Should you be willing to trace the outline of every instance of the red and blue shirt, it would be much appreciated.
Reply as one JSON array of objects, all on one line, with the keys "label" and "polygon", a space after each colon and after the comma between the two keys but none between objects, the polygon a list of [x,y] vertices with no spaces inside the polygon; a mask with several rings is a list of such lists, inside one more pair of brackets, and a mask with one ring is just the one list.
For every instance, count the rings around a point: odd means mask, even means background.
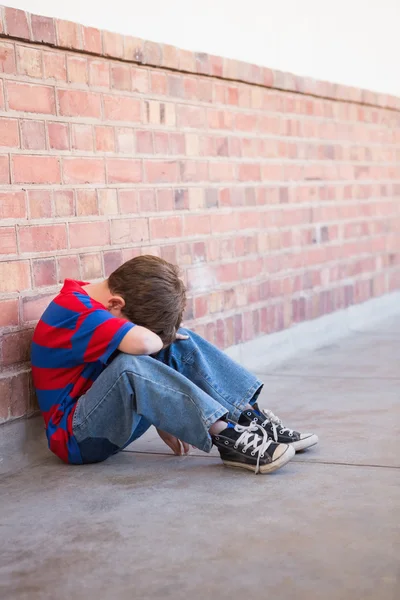
[{"label": "red and blue shirt", "polygon": [[38,323],[34,333],[31,354],[33,381],[44,420],[50,449],[65,462],[79,464],[83,462],[72,428],[74,414],[78,400],[91,386],[104,369],[111,356],[117,349],[124,336],[134,326],[130,321],[112,316],[103,305],[94,300],[82,289],[86,283],[67,279],[59,295],[51,302]]}]

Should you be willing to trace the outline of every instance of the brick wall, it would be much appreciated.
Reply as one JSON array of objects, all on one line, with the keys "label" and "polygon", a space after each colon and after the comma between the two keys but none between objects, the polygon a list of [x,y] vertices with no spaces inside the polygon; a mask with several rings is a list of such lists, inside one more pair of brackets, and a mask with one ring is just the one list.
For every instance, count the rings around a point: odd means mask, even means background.
[{"label": "brick wall", "polygon": [[22,416],[35,408],[29,375],[29,343],[36,320],[65,277],[93,280],[107,276],[121,262],[142,253],[153,253],[182,266],[190,296],[185,323],[224,348],[386,293],[400,287],[400,99],[304,78],[217,57],[194,53],[2,7],[0,23],[0,324],[1,330],[0,421]]}]

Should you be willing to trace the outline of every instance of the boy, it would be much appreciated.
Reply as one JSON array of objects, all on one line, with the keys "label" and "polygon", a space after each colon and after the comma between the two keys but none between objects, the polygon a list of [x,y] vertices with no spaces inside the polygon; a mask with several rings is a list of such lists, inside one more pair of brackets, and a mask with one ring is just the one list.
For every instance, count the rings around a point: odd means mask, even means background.
[{"label": "boy", "polygon": [[319,440],[315,435],[298,433],[287,428],[269,411],[261,412],[256,402],[263,384],[222,352],[193,332],[179,332],[186,301],[185,290],[176,267],[157,257],[141,256],[124,263],[107,280],[92,284],[67,280],[59,295],[49,305],[35,329],[32,346],[33,379],[44,420],[50,449],[65,462],[75,464],[99,462],[121,450],[145,433],[154,424],[162,440],[178,455],[188,452],[190,444],[208,453],[215,443],[225,464],[267,474],[289,462],[296,450],[314,445]]}]

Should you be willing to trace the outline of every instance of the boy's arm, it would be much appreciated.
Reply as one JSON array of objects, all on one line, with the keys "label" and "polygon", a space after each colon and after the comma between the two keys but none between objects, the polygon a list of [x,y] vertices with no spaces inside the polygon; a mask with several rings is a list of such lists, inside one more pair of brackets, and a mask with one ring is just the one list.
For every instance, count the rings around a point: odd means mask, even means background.
[{"label": "boy's arm", "polygon": [[159,352],[163,347],[163,343],[160,337],[151,331],[141,326],[135,326],[125,335],[118,347],[121,352],[134,355],[150,355]]}]

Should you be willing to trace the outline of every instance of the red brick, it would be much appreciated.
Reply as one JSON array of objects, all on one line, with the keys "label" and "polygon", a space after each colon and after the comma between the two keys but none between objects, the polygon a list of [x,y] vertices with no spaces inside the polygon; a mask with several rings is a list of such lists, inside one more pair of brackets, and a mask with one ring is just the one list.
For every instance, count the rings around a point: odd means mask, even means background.
[{"label": "red brick", "polygon": [[80,271],[79,259],[78,256],[62,256],[57,259],[58,271],[58,283],[62,283],[66,278],[72,279],[76,279],[80,280],[81,276]]},{"label": "red brick", "polygon": [[138,192],[135,190],[125,190],[121,189],[118,193],[119,199],[119,210],[120,214],[134,214],[138,212]]},{"label": "red brick", "polygon": [[52,124],[50,121],[47,125],[48,133],[49,145],[51,149],[62,150],[70,150],[69,129],[66,123],[53,122]]},{"label": "red brick", "polygon": [[10,182],[10,167],[8,154],[4,156],[0,156],[0,183],[5,184],[9,184]]},{"label": "red brick", "polygon": [[118,208],[117,189],[98,189],[98,197],[99,215],[107,215],[118,214]]},{"label": "red brick", "polygon": [[[236,113],[235,124],[236,129],[243,131],[256,131],[258,126],[258,119],[257,115],[249,113]],[[272,133],[272,131],[269,132]]]},{"label": "red brick", "polygon": [[144,154],[153,154],[154,152],[153,133],[150,131],[136,131],[136,142],[137,152]]},{"label": "red brick", "polygon": [[26,415],[28,408],[30,389],[29,374],[25,371],[15,375],[5,376],[0,379],[0,394],[2,401],[0,404],[0,419],[12,419]]},{"label": "red brick", "polygon": [[8,35],[19,38],[23,39],[30,40],[30,34],[28,20],[26,12],[18,9],[8,7],[4,7],[5,25],[5,29]]},{"label": "red brick", "polygon": [[11,261],[9,262],[0,262],[0,279],[2,283],[2,293],[7,293],[18,292],[30,288],[30,273],[29,262],[25,261]]},{"label": "red brick", "polygon": [[220,265],[217,269],[217,280],[221,283],[228,283],[237,281],[240,279],[239,274],[239,263],[236,262],[234,263]]},{"label": "red brick", "polygon": [[184,91],[183,82],[183,78],[179,75],[169,74],[167,78],[168,86],[168,95],[174,97],[178,97],[182,98],[185,96]]},{"label": "red brick", "polygon": [[261,167],[261,176],[263,181],[283,181],[283,168],[281,164],[263,164]]},{"label": "red brick", "polygon": [[134,129],[126,127],[121,127],[116,129],[117,151],[121,153],[133,154],[135,149],[135,144]]},{"label": "red brick", "polygon": [[23,191],[16,192],[10,191],[0,191],[0,219],[17,218],[26,218],[26,205],[25,192]]},{"label": "red brick", "polygon": [[136,243],[149,240],[148,219],[138,217],[133,219],[120,219],[111,221],[111,240],[112,244],[121,244]]},{"label": "red brick", "polygon": [[157,208],[156,195],[155,190],[149,189],[143,189],[145,190],[140,190],[139,195],[139,213],[152,212],[156,212]]},{"label": "red brick", "polygon": [[184,128],[204,128],[206,123],[206,113],[204,108],[192,106],[182,105],[177,107],[177,111],[178,123],[179,127]]},{"label": "red brick", "polygon": [[43,52],[43,63],[44,75],[45,79],[53,79],[57,81],[67,81],[66,57],[64,53],[56,52]]},{"label": "red brick", "polygon": [[51,258],[52,259],[34,260],[32,266],[34,286],[39,287],[54,285],[56,284],[56,266],[55,259]]},{"label": "red brick", "polygon": [[232,232],[237,231],[238,225],[238,213],[234,212],[230,213],[215,213],[211,214],[211,229],[213,233],[228,232]]},{"label": "red brick", "polygon": [[87,59],[82,57],[76,56],[67,56],[67,62],[68,82],[72,83],[81,84],[88,84],[88,63]]},{"label": "red brick", "polygon": [[40,184],[47,183],[61,183],[60,165],[58,158],[54,157],[34,155],[14,155],[12,158],[13,180],[14,183],[36,183]]},{"label": "red brick", "polygon": [[19,147],[19,142],[18,121],[15,119],[9,119],[0,117],[0,146],[5,147]]},{"label": "red brick", "polygon": [[167,94],[167,77],[164,73],[156,72],[150,72],[150,89],[154,94],[165,95]]},{"label": "red brick", "polygon": [[0,72],[7,73],[16,74],[16,63],[15,58],[14,45],[9,43],[5,43],[1,42],[0,45]]},{"label": "red brick", "polygon": [[227,111],[211,109],[207,109],[207,116],[208,126],[212,129],[228,129],[232,131],[234,123],[234,113]]},{"label": "red brick", "polygon": [[184,236],[193,236],[209,234],[211,233],[211,223],[209,215],[198,215],[195,214],[191,215],[185,215],[184,220]]},{"label": "red brick", "polygon": [[103,256],[104,264],[104,273],[105,277],[109,277],[110,274],[114,271],[123,263],[122,252],[120,251],[112,251],[108,252],[104,252]]},{"label": "red brick", "polygon": [[57,94],[59,105],[61,115],[66,116],[90,117],[97,118],[101,118],[101,100],[99,94],[77,90],[58,90]]},{"label": "red brick", "polygon": [[89,82],[91,86],[97,87],[101,87],[110,88],[110,66],[107,61],[103,61],[89,60]]},{"label": "red brick", "polygon": [[96,246],[106,246],[110,244],[110,239],[109,222],[97,221],[95,222],[87,222],[69,223],[70,243],[71,248],[82,248]]},{"label": "red brick", "polygon": [[60,190],[54,190],[54,211],[56,217],[62,217],[73,216],[75,212],[74,207],[74,194],[73,190]]},{"label": "red brick", "polygon": [[102,262],[100,252],[95,254],[85,254],[80,256],[81,264],[82,276],[84,280],[88,280],[97,279],[103,276]]},{"label": "red brick", "polygon": [[52,192],[49,190],[28,190],[28,199],[29,213],[30,219],[50,218],[53,214],[52,197]]},{"label": "red brick", "polygon": [[195,69],[195,56],[193,52],[187,50],[179,49],[179,60],[180,70],[192,73]]},{"label": "red brick", "polygon": [[105,168],[103,159],[81,158],[63,158],[63,175],[64,183],[70,184],[71,183],[105,183]]},{"label": "red brick", "polygon": [[115,139],[114,130],[112,127],[102,126],[95,126],[95,142],[96,150],[102,152],[115,152]]},{"label": "red brick", "polygon": [[17,244],[15,227],[0,227],[0,254],[17,254]]},{"label": "red brick", "polygon": [[126,96],[118,96],[104,95],[104,113],[106,119],[118,121],[139,122],[141,121],[141,107],[140,100]]},{"label": "red brick", "polygon": [[260,166],[259,164],[247,163],[239,165],[239,181],[260,181],[261,177]]},{"label": "red brick", "polygon": [[42,55],[41,51],[34,48],[30,48],[25,46],[21,46],[17,45],[16,49],[18,73],[24,75],[37,78],[43,78],[43,72]]},{"label": "red brick", "polygon": [[110,158],[106,159],[107,167],[107,183],[137,183],[142,181],[142,164],[140,160],[131,159]]},{"label": "red brick", "polygon": [[211,103],[213,100],[213,92],[212,81],[206,80],[207,79],[203,80],[199,80],[198,83],[198,99],[203,102],[207,102]]},{"label": "red brick", "polygon": [[196,100],[198,97],[198,81],[196,78],[192,77],[184,77],[184,82],[185,98],[189,100]]},{"label": "red brick", "polygon": [[173,190],[169,189],[161,188],[156,190],[157,200],[157,211],[169,211],[174,210],[175,203]]},{"label": "red brick", "polygon": [[0,300],[0,327],[4,327],[15,326],[19,324],[19,304],[18,299],[13,299],[9,300]]},{"label": "red brick", "polygon": [[56,39],[55,24],[53,19],[48,17],[33,14],[31,15],[32,37],[33,41],[46,43],[52,45],[56,45]]},{"label": "red brick", "polygon": [[24,323],[28,323],[33,321],[37,321],[41,316],[53,298],[55,294],[41,294],[39,295],[23,297],[22,302],[22,315]]},{"label": "red brick", "polygon": [[82,49],[82,26],[76,23],[64,20],[60,20],[56,20],[57,41],[58,45],[65,48],[78,49]]},{"label": "red brick", "polygon": [[142,62],[143,52],[143,40],[132,36],[125,35],[123,40],[124,48],[124,58],[129,61]]},{"label": "red brick", "polygon": [[143,93],[148,93],[149,89],[149,74],[148,70],[132,67],[131,69],[132,89],[134,92]]},{"label": "red brick", "polygon": [[3,81],[1,79],[0,82],[0,110],[4,110],[5,108],[4,91]]},{"label": "red brick", "polygon": [[119,63],[111,64],[111,77],[112,87],[116,89],[121,90],[130,91],[132,88],[132,83],[130,67],[131,66]]},{"label": "red brick", "polygon": [[170,217],[165,218],[161,217],[150,218],[150,235],[151,239],[177,238],[181,237],[182,233],[182,218],[179,216],[174,216]]},{"label": "red brick", "polygon": [[55,105],[54,88],[46,86],[25,84],[8,81],[7,84],[7,89],[8,105],[11,110],[48,114],[56,114]]},{"label": "red brick", "polygon": [[95,54],[102,54],[102,46],[101,31],[97,29],[92,27],[82,26],[82,33],[83,49],[87,52]]},{"label": "red brick", "polygon": [[87,189],[82,189],[76,191],[76,212],[77,216],[81,216],[98,215],[98,204],[97,195],[95,190]]},{"label": "red brick", "polygon": [[71,127],[71,135],[72,149],[93,152],[93,131],[91,125],[81,124],[73,124]]},{"label": "red brick", "polygon": [[189,181],[197,182],[208,181],[209,177],[208,172],[208,163],[204,161],[181,161],[180,165],[181,177],[182,182],[191,182]]},{"label": "red brick", "polygon": [[21,134],[22,148],[26,149],[37,150],[44,150],[46,146],[45,123],[43,121],[25,120],[21,120]]},{"label": "red brick", "polygon": [[21,252],[46,252],[65,249],[67,246],[67,240],[65,224],[52,224],[54,225],[21,226],[18,233]]},{"label": "red brick", "polygon": [[30,347],[32,340],[32,330],[27,330],[21,331],[15,333],[3,334],[2,339],[2,358],[1,363],[4,365],[10,365],[22,362],[26,362],[29,360],[30,352]]},{"label": "red brick", "polygon": [[102,31],[103,41],[103,52],[105,56],[109,56],[115,58],[124,58],[124,40],[123,36],[117,33],[113,33],[108,31]]},{"label": "red brick", "polygon": [[146,181],[150,183],[161,183],[166,182],[175,183],[179,181],[179,166],[177,162],[153,161],[148,161],[144,163],[145,169]]},{"label": "red brick", "polygon": [[169,145],[170,153],[173,154],[182,155],[186,154],[186,143],[184,134],[178,133],[169,133]]},{"label": "red brick", "polygon": [[162,62],[162,52],[161,45],[157,43],[149,41],[145,41],[143,47],[143,63],[155,66],[161,66]]},{"label": "red brick", "polygon": [[210,176],[210,181],[235,181],[234,168],[234,163],[216,162],[211,162],[209,166]]},{"label": "red brick", "polygon": [[164,132],[154,132],[153,135],[154,145],[154,149],[156,154],[169,155],[169,137],[168,133]]}]

